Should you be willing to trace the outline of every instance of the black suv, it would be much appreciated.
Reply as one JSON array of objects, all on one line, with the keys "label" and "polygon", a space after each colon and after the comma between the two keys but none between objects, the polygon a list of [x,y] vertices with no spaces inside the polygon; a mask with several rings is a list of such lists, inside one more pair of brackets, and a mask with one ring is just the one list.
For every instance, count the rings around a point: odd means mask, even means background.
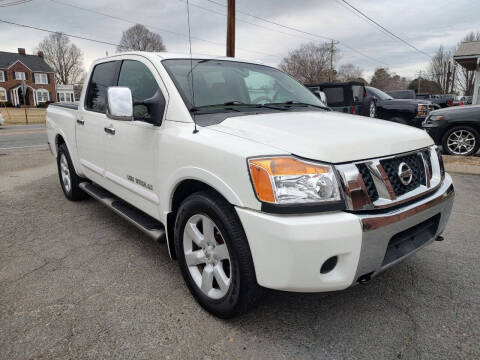
[{"label": "black suv", "polygon": [[332,110],[347,113],[375,117],[376,113],[376,108],[374,100],[367,95],[364,84],[362,82],[350,81],[351,82],[335,83],[307,84],[306,87],[310,89],[315,95],[319,96],[318,92],[321,91],[325,93],[328,105]]},{"label": "black suv", "polygon": [[395,99],[386,93],[376,88],[367,86],[360,82],[355,82],[313,84],[305,85],[318,96],[318,91],[323,91],[326,95],[328,106],[337,111],[373,117],[396,122],[421,128],[422,123],[428,115],[430,111],[440,107],[428,100],[408,99]]}]

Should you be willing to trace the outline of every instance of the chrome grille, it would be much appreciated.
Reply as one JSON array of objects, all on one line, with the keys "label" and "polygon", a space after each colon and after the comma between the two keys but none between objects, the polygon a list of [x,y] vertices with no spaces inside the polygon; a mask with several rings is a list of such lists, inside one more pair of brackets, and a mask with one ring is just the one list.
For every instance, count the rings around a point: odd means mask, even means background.
[{"label": "chrome grille", "polygon": [[[335,165],[340,177],[348,210],[373,210],[397,205],[406,202],[435,190],[440,185],[443,175],[441,169],[442,165],[436,151],[436,146],[425,149],[387,157],[356,162],[348,164]],[[412,171],[412,177],[410,183],[406,184],[402,183],[399,176],[400,163],[406,163]]]},{"label": "chrome grille", "polygon": [[[400,196],[415,189],[421,185],[426,185],[426,180],[425,165],[422,157],[420,153],[405,155],[380,161],[380,163],[384,169],[394,190],[396,196]],[[410,184],[406,185],[402,183],[398,174],[398,168],[401,163],[406,163],[412,169],[413,175]]]}]

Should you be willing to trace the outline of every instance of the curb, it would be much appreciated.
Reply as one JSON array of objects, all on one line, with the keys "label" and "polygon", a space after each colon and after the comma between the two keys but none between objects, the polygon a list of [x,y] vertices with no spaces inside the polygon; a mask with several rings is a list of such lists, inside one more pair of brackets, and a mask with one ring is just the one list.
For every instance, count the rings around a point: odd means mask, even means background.
[{"label": "curb", "polygon": [[480,175],[480,157],[474,156],[465,157],[461,156],[457,156],[443,155],[444,162],[446,171],[448,172],[466,174],[476,175]]}]

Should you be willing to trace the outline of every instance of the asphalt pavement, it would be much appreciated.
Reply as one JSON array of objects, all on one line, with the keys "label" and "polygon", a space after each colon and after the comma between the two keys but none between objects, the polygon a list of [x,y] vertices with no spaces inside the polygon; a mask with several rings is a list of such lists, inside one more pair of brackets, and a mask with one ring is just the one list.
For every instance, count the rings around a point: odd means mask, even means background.
[{"label": "asphalt pavement", "polygon": [[155,242],[93,199],[75,203],[66,200],[60,188],[53,157],[48,150],[28,149],[20,151],[0,151],[0,359],[348,359],[480,359],[480,176],[453,175],[457,193],[452,216],[445,233],[445,242],[435,242],[377,277],[369,285],[353,287],[343,291],[318,294],[268,292],[256,309],[241,317],[227,321],[218,319],[203,311],[195,302],[184,285],[177,264],[169,259],[166,246]]},{"label": "asphalt pavement", "polygon": [[24,148],[28,147],[33,148],[47,147],[47,138],[45,125],[10,125],[8,126],[0,126],[0,150]]}]

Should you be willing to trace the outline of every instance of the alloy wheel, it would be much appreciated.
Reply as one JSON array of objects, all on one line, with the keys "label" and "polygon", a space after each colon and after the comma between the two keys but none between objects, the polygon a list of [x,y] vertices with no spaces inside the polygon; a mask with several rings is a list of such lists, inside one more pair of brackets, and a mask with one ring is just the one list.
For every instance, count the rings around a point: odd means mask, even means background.
[{"label": "alloy wheel", "polygon": [[62,182],[67,193],[68,191],[68,194],[71,190],[71,181],[70,172],[68,164],[68,162],[64,153],[63,152],[60,156],[60,170],[61,174]]},{"label": "alloy wheel", "polygon": [[371,118],[375,118],[376,116],[376,107],[374,102],[371,102],[370,105],[369,111],[369,115]]},{"label": "alloy wheel", "polygon": [[186,264],[192,278],[199,289],[207,296],[212,299],[220,299],[226,295],[232,282],[231,263],[229,252],[223,236],[214,221],[207,216],[202,214],[196,214],[189,218],[185,226],[183,236],[183,247]]},{"label": "alloy wheel", "polygon": [[464,155],[470,153],[475,148],[476,142],[475,135],[471,132],[465,129],[461,129],[451,133],[448,137],[447,142],[447,146],[451,153],[458,155]]}]

